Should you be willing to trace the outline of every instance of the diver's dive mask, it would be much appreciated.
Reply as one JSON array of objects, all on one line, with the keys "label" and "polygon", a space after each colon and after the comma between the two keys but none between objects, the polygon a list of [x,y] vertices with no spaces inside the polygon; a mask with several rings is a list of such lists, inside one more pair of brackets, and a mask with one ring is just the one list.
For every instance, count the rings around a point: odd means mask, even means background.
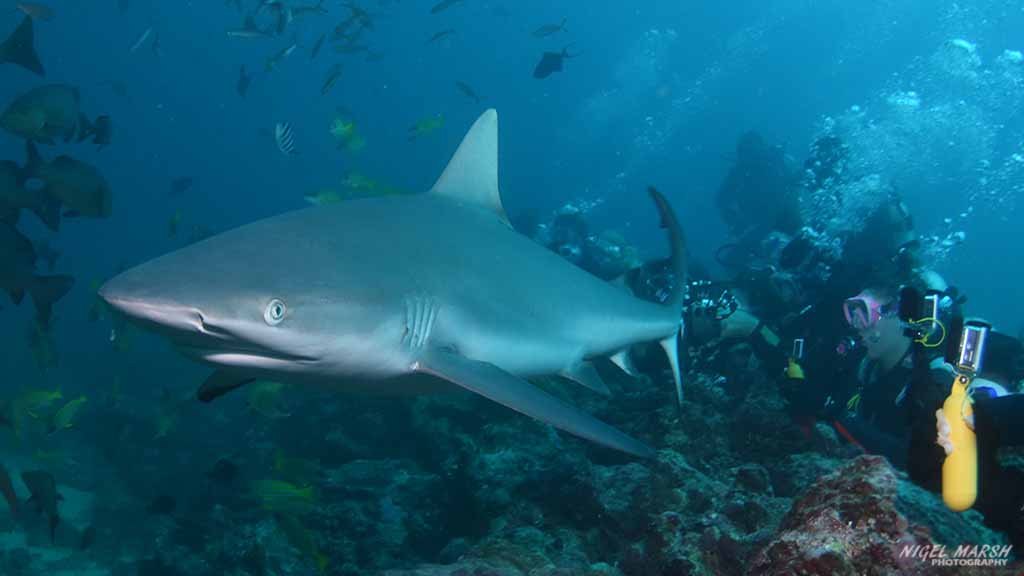
[{"label": "diver's dive mask", "polygon": [[847,299],[843,304],[843,310],[847,323],[856,330],[862,330],[872,327],[883,317],[895,313],[897,307],[892,304],[884,305],[868,292],[864,292],[852,298]]}]

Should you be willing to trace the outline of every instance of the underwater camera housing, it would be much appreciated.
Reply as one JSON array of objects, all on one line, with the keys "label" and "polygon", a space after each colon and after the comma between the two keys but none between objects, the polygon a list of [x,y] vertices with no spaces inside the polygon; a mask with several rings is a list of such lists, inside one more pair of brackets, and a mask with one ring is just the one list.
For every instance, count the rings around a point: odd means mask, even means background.
[{"label": "underwater camera housing", "polygon": [[934,348],[940,346],[945,339],[947,331],[946,323],[950,320],[945,318],[943,302],[948,296],[938,290],[930,290],[923,294],[913,287],[905,286],[899,292],[899,309],[898,314],[903,324],[905,335],[928,348]]},{"label": "underwater camera housing", "polygon": [[[963,322],[958,343],[955,347],[951,346],[947,348],[947,362],[953,365],[957,373],[973,377],[981,373],[985,354],[987,340],[992,326],[979,320]],[[950,352],[955,349],[955,355],[950,357]]]}]

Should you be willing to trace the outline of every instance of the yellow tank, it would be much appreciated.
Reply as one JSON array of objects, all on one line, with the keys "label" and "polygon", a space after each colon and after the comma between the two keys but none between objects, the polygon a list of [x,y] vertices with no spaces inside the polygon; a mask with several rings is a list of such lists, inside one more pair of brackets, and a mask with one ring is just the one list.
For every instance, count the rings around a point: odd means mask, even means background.
[{"label": "yellow tank", "polygon": [[942,497],[948,508],[955,511],[963,511],[972,507],[977,497],[978,469],[976,437],[974,431],[965,423],[965,417],[973,417],[973,410],[967,395],[967,385],[970,381],[963,377],[958,377],[952,386],[951,393],[943,403],[943,413],[950,427],[949,439],[953,449],[946,457],[942,469]]}]

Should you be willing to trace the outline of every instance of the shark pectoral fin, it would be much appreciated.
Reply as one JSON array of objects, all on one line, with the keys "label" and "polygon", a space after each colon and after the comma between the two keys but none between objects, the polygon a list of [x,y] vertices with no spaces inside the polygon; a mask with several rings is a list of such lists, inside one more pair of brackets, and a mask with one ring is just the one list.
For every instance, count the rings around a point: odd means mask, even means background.
[{"label": "shark pectoral fin", "polygon": [[660,341],[660,343],[668,358],[672,372],[677,394],[677,402],[679,407],[682,407],[683,393],[683,386],[682,371],[680,367],[678,350],[683,328],[681,326],[679,330],[674,332],[671,336]]},{"label": "shark pectoral fin", "polygon": [[629,348],[620,351],[610,357],[611,361],[623,371],[630,376],[634,377],[638,377],[640,374],[636,368],[629,353]]},{"label": "shark pectoral fin", "polygon": [[588,361],[582,361],[569,368],[560,372],[561,376],[577,383],[597,393],[608,396],[612,393],[601,377],[592,363]]},{"label": "shark pectoral fin", "polygon": [[577,436],[639,457],[650,458],[655,456],[654,450],[620,431],[558,400],[540,389],[492,364],[469,359],[452,352],[429,348],[413,366],[414,371],[433,375],[499,403],[519,412]]},{"label": "shark pectoral fin", "polygon": [[475,122],[467,133],[444,171],[429,192],[434,195],[447,197],[463,202],[474,204],[493,211],[505,224],[510,225],[507,215],[502,205],[498,185],[498,121],[497,112],[493,109],[487,109]]},{"label": "shark pectoral fin", "polygon": [[215,370],[204,382],[197,391],[197,399],[204,403],[208,403],[219,397],[247,384],[255,380],[255,378],[241,376],[237,374],[222,370]]}]

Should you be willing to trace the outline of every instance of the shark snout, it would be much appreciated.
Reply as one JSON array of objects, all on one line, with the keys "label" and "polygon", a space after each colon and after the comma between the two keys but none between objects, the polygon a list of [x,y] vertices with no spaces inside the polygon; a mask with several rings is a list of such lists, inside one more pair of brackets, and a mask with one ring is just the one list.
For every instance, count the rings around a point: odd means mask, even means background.
[{"label": "shark snout", "polygon": [[133,282],[123,274],[103,284],[98,291],[98,296],[116,312],[136,322],[159,329],[183,332],[195,332],[202,324],[202,317],[198,310],[152,290],[145,289]]}]

